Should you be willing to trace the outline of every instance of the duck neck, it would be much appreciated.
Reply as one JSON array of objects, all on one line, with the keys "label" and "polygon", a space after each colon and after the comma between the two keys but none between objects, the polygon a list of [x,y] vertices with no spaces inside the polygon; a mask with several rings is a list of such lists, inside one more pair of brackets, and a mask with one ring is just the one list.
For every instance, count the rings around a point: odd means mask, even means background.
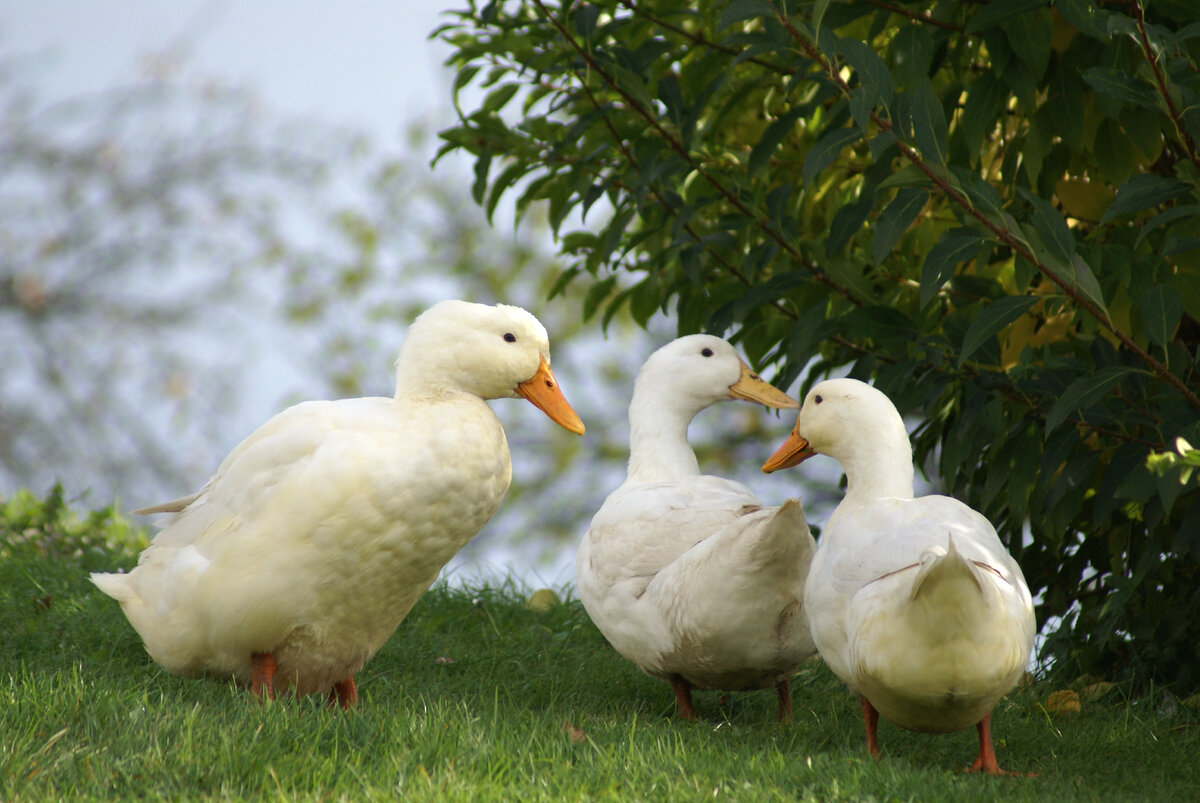
[{"label": "duck neck", "polygon": [[859,507],[880,498],[913,499],[914,471],[911,448],[907,435],[902,428],[899,432],[889,437],[856,439],[848,453],[837,456],[847,477],[847,489],[845,497],[835,513]]},{"label": "duck neck", "polygon": [[629,410],[630,432],[630,452],[627,480],[637,482],[653,482],[668,481],[700,474],[697,458],[687,440],[687,431],[691,420],[699,411],[666,394],[657,396],[643,386],[635,386]]}]

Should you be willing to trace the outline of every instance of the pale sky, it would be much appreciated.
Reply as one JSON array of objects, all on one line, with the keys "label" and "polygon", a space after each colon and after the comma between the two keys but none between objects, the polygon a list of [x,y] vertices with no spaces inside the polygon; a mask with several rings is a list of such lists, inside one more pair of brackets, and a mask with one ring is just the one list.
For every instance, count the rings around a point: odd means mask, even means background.
[{"label": "pale sky", "polygon": [[200,71],[255,89],[273,109],[346,124],[371,134],[377,144],[385,147],[395,141],[406,122],[432,113],[445,126],[454,120],[449,98],[452,75],[441,64],[450,50],[427,35],[447,19],[441,11],[461,4],[407,0],[334,3],[311,0],[95,0],[0,0],[0,39],[5,52],[40,56],[42,87],[49,96],[72,95],[113,86],[134,76],[139,57],[179,41]]}]

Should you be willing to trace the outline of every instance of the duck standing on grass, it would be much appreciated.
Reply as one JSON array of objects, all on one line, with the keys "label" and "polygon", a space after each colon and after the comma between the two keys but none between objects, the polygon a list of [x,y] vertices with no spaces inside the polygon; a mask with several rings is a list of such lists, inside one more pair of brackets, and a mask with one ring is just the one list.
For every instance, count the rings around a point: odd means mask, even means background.
[{"label": "duck standing on grass", "polygon": [[551,370],[546,330],[534,316],[519,307],[446,301],[431,307],[413,322],[396,363],[396,396],[305,402],[276,415],[237,446],[198,493],[138,513],[166,513],[163,527],[130,573],[92,574],[93,583],[117,600],[154,660],[172,673],[232,675],[261,698],[286,689],[298,695],[329,691],[329,700],[347,709],[358,698],[353,676],[385,642],[449,560],[495,513],[510,484],[511,462],[504,431],[485,399],[524,396],[567,430],[581,435],[585,429],[559,389]]},{"label": "duck standing on grass", "polygon": [[593,518],[579,548],[576,560],[578,594],[591,618],[614,648],[648,674],[667,680],[674,690],[679,717],[694,719],[691,689],[741,690],[775,687],[779,698],[777,720],[790,716],[790,677],[800,663],[815,652],[802,606],[804,579],[815,547],[798,500],[767,508],[747,487],[732,481],[702,474],[686,436],[693,416],[716,402],[732,398],[780,408],[796,408],[798,403],[753,374],[728,343],[710,335],[692,335],[666,345],[650,356],[636,379],[630,409],[630,454],[627,480],[609,496]]},{"label": "duck standing on grass", "polygon": [[804,602],[818,650],[833,672],[860,695],[869,752],[878,759],[877,725],[879,716],[911,730],[939,733],[977,726],[980,754],[967,771],[1000,774],[990,734],[991,709],[1020,679],[1030,658],[1036,628],[1031,598],[1020,568],[984,517],[957,499],[936,495],[914,498],[911,444],[899,412],[883,393],[856,379],[835,379],[819,383],[808,393],[790,437],[763,466],[764,473],[790,467],[819,452],[839,460],[847,477],[847,494],[828,520],[807,581]]}]

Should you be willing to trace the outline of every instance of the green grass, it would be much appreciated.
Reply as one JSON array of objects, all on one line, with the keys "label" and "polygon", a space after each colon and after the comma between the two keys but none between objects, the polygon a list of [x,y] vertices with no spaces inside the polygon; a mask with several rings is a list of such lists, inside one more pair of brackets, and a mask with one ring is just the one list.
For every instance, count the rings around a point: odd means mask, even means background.
[{"label": "green grass", "polygon": [[1054,687],[1039,685],[1013,693],[998,705],[993,726],[1001,765],[1040,776],[999,779],[958,774],[977,749],[973,729],[943,736],[915,734],[881,723],[882,762],[867,757],[857,702],[819,662],[803,669],[792,683],[797,716],[786,726],[773,723],[774,692],[737,694],[722,707],[715,692],[696,695],[700,722],[675,721],[669,686],[643,675],[609,649],[576,600],[537,614],[524,606],[526,591],[507,583],[464,591],[439,587],[427,594],[377,657],[359,675],[360,702],[350,714],[329,711],[318,697],[260,705],[230,682],[169,676],[150,661],[116,605],[87,582],[88,571],[132,565],[145,536],[111,513],[79,519],[64,508],[20,496],[3,510],[0,539],[0,800],[151,798],[191,799],[620,800],[1081,800],[1194,799],[1200,786],[1200,715],[1184,706],[1164,706],[1162,694],[1126,700],[1117,689],[1072,717],[1052,718],[1040,704]]}]

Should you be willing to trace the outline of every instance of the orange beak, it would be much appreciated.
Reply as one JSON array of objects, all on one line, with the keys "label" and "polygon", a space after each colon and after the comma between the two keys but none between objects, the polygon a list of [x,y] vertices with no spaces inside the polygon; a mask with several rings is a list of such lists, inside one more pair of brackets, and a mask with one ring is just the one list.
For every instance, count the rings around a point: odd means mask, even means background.
[{"label": "orange beak", "polygon": [[569,431],[582,436],[585,430],[583,423],[562,393],[548,363],[543,356],[536,372],[531,378],[519,384],[516,388],[516,392],[542,411],[553,421]]},{"label": "orange beak", "polygon": [[729,387],[729,397],[756,403],[769,407],[783,409],[795,409],[800,407],[799,402],[779,390],[762,379],[743,361],[739,360],[741,364],[741,372],[738,380]]},{"label": "orange beak", "polygon": [[807,440],[800,436],[798,432],[798,419],[796,424],[793,428],[787,439],[763,465],[761,469],[764,473],[771,473],[775,471],[795,466],[816,454]]}]

